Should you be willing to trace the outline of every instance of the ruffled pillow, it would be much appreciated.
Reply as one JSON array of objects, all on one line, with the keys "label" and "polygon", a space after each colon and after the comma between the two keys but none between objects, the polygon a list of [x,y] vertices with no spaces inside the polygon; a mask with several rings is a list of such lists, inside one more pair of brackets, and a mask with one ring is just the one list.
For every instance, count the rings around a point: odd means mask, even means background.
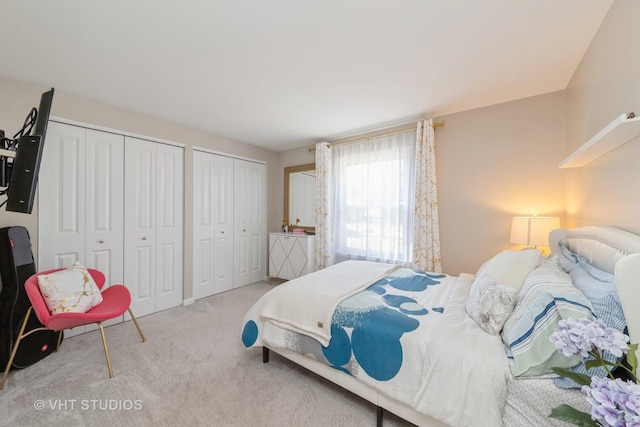
[{"label": "ruffled pillow", "polygon": [[514,288],[499,284],[489,276],[485,274],[477,280],[479,281],[470,293],[466,308],[467,314],[486,332],[492,335],[498,335],[502,329],[504,324],[512,312],[517,302],[517,292]]}]

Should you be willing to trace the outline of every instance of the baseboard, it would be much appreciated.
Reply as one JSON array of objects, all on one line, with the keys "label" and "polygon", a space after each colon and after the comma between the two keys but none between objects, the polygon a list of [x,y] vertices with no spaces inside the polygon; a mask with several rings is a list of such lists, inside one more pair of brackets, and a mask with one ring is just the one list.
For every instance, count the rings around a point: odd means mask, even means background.
[{"label": "baseboard", "polygon": [[183,299],[183,306],[187,306],[193,304],[195,301],[195,299],[193,298]]}]

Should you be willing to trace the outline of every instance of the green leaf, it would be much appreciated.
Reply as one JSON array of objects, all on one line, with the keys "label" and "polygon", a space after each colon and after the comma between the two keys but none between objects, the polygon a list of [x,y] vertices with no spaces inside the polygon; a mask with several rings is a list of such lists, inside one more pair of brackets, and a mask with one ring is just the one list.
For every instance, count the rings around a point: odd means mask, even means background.
[{"label": "green leaf", "polygon": [[584,412],[579,411],[568,405],[564,404],[552,409],[550,416],[548,417],[571,423],[578,426],[587,427],[601,427],[598,423],[592,419],[590,415]]},{"label": "green leaf", "polygon": [[637,381],[637,374],[638,360],[636,352],[638,349],[638,343],[637,343],[630,345],[626,357],[628,363],[631,367],[633,375],[636,379]]},{"label": "green leaf", "polygon": [[591,360],[584,362],[585,367],[587,370],[590,369],[600,367],[604,366],[603,365],[600,361]]},{"label": "green leaf", "polygon": [[572,380],[580,385],[584,385],[589,386],[591,383],[591,376],[584,374],[576,373],[568,369],[555,367],[551,369],[555,374]]},{"label": "green leaf", "polygon": [[606,368],[607,366],[611,367],[615,367],[620,366],[620,364],[615,362],[610,362],[606,360],[598,360],[600,361],[593,360],[589,360],[584,362],[585,367],[588,371],[588,369],[604,367]]}]

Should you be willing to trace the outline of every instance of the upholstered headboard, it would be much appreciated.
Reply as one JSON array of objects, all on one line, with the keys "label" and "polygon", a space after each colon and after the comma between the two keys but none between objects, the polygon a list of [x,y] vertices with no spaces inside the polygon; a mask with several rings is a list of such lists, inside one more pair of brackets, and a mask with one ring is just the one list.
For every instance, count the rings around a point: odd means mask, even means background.
[{"label": "upholstered headboard", "polygon": [[561,241],[574,253],[580,255],[600,270],[615,274],[616,285],[627,323],[629,335],[632,343],[640,343],[640,236],[614,227],[596,226],[588,226],[569,229],[557,229],[550,233],[549,240],[552,251],[556,251]]}]

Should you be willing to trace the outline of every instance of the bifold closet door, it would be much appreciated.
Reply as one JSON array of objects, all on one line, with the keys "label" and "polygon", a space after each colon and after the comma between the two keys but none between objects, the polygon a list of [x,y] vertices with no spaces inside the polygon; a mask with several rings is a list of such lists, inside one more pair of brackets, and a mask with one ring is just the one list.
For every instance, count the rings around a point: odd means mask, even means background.
[{"label": "bifold closet door", "polygon": [[183,252],[184,202],[184,148],[165,144],[157,144],[157,166],[156,170],[157,182],[156,226],[157,258],[156,297],[156,311],[162,310],[181,305],[183,300],[183,292],[184,256]]},{"label": "bifold closet door", "polygon": [[194,298],[197,299],[223,292],[233,288],[233,179],[233,158],[200,151],[194,151],[194,245],[193,256]]},{"label": "bifold closet door", "polygon": [[123,223],[122,219],[123,205],[123,136],[50,121],[39,176],[39,221],[38,271],[70,266],[77,261],[88,267],[99,269],[106,275],[106,286],[112,283],[121,283],[123,279]]},{"label": "bifold closet door", "polygon": [[198,299],[264,279],[266,275],[266,170],[265,164],[194,150],[194,207],[193,252],[194,298]]},{"label": "bifold closet door", "polygon": [[125,285],[130,289],[132,296],[132,309],[138,317],[180,304],[183,297],[183,269],[182,231],[183,223],[183,184],[184,180],[183,165],[183,149],[136,138],[126,137],[125,144],[125,232],[124,253],[125,257],[124,270]]},{"label": "bifold closet door", "polygon": [[234,216],[235,220],[234,245],[234,287],[239,287],[262,280],[266,277],[266,168],[265,164],[237,159],[234,159]]}]

